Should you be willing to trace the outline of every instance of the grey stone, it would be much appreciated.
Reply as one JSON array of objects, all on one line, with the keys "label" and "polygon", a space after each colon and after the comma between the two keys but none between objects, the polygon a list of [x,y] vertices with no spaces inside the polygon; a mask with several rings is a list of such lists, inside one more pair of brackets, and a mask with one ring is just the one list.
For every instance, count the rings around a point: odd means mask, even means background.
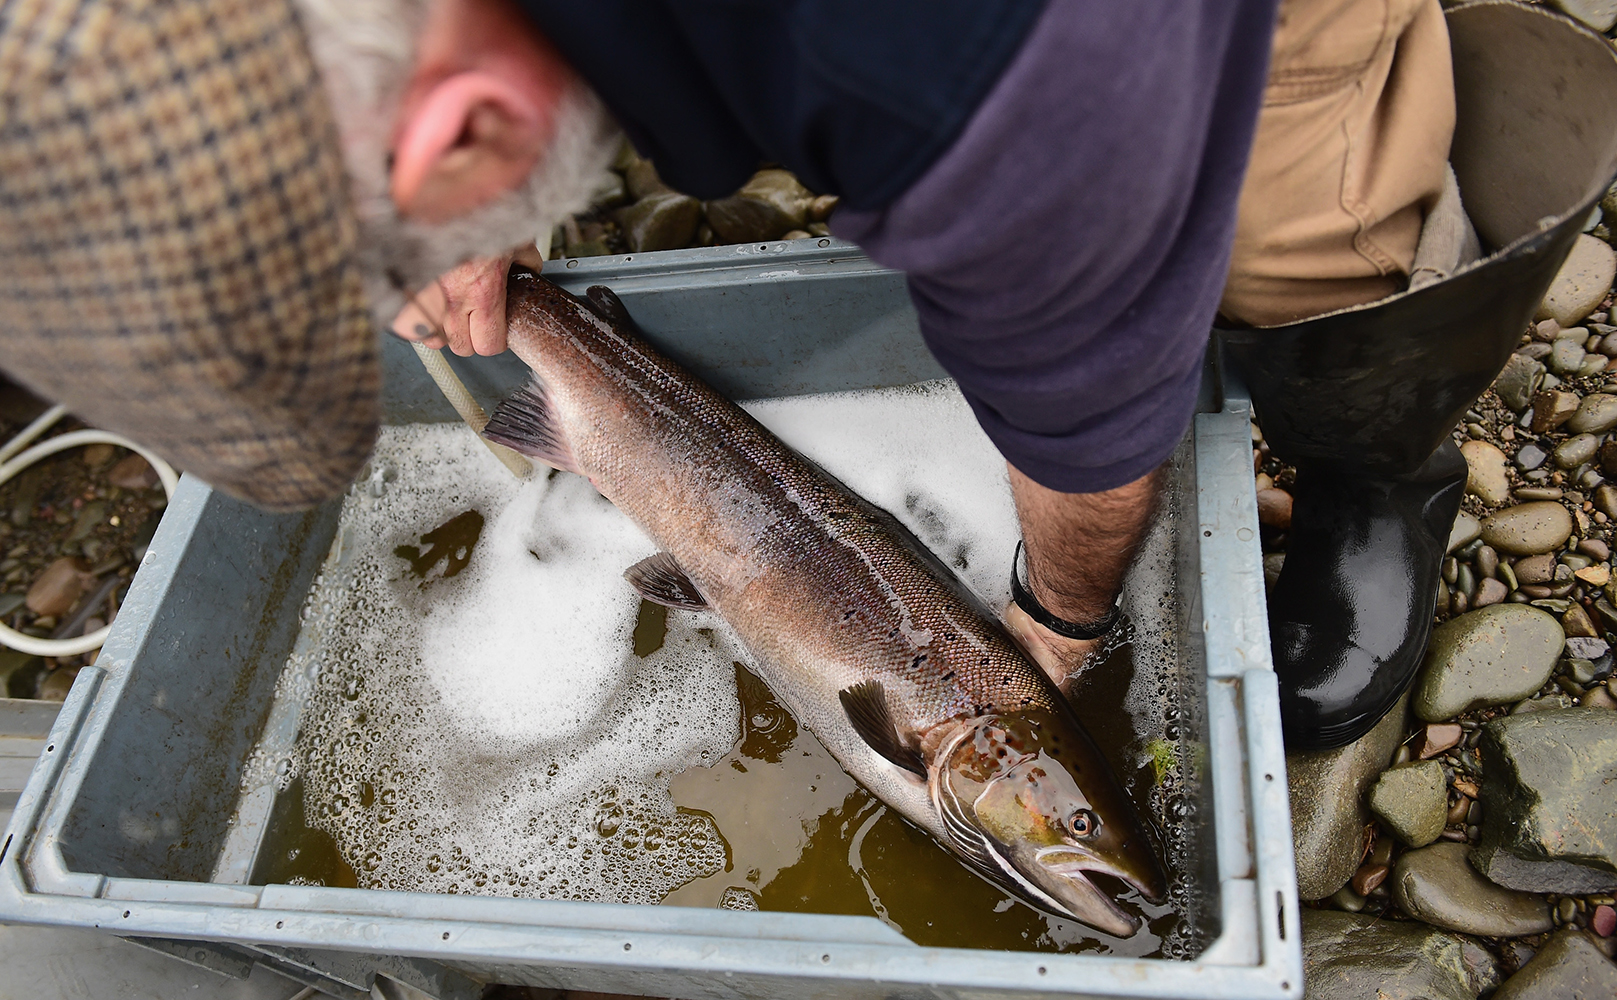
[{"label": "grey stone", "polygon": [[1481,523],[1475,518],[1461,511],[1456,517],[1452,527],[1446,550],[1451,553],[1475,540],[1481,533]]},{"label": "grey stone", "polygon": [[1494,882],[1519,890],[1581,894],[1617,890],[1617,714],[1591,706],[1508,715],[1485,724],[1479,744],[1482,766],[1483,824],[1473,863]]},{"label": "grey stone", "polygon": [[1534,957],[1493,994],[1492,1000],[1609,1000],[1617,995],[1617,967],[1584,932],[1568,929],[1550,938]]},{"label": "grey stone", "polygon": [[1518,714],[1561,709],[1573,707],[1574,703],[1570,696],[1558,690],[1544,696],[1525,699],[1512,707],[1511,714]]},{"label": "grey stone", "polygon": [[1483,522],[1481,534],[1485,542],[1500,551],[1515,555],[1530,555],[1550,552],[1560,547],[1572,535],[1573,519],[1566,507],[1556,501],[1535,501],[1516,505],[1499,511]]},{"label": "grey stone", "polygon": [[1485,578],[1480,581],[1473,604],[1474,608],[1480,608],[1495,605],[1504,601],[1508,595],[1508,589],[1504,583],[1496,579],[1490,578]]},{"label": "grey stone", "polygon": [[1565,649],[1567,655],[1588,660],[1597,660],[1609,650],[1609,645],[1604,639],[1572,636],[1566,640]]},{"label": "grey stone", "polygon": [[1558,375],[1571,376],[1577,375],[1585,359],[1586,352],[1581,344],[1571,340],[1557,340],[1551,346],[1551,351],[1546,363],[1550,371]]},{"label": "grey stone", "polygon": [[1601,434],[1617,426],[1617,396],[1604,393],[1594,393],[1584,398],[1577,411],[1567,423],[1567,429],[1574,433],[1584,433]]},{"label": "grey stone", "polygon": [[1541,466],[1549,456],[1547,452],[1537,444],[1530,443],[1522,445],[1518,450],[1515,460],[1518,467],[1524,471],[1531,471]]},{"label": "grey stone", "polygon": [[1518,413],[1524,411],[1531,403],[1546,369],[1541,363],[1525,355],[1513,353],[1493,385],[1494,391],[1505,404]]},{"label": "grey stone", "polygon": [[1410,704],[1417,716],[1427,722],[1445,721],[1471,709],[1515,702],[1536,692],[1549,678],[1566,640],[1557,619],[1540,609],[1521,604],[1498,604],[1461,615],[1434,628]]},{"label": "grey stone", "polygon": [[701,219],[701,203],[689,196],[673,192],[657,192],[616,211],[615,216],[631,251],[639,253],[679,248],[690,245]]},{"label": "grey stone", "polygon": [[1563,469],[1573,469],[1593,458],[1599,446],[1599,438],[1592,434],[1585,433],[1576,435],[1564,441],[1555,449],[1554,456],[1556,464]]},{"label": "grey stone", "polygon": [[1339,911],[1305,909],[1301,912],[1305,1000],[1475,1000],[1479,994],[1494,987],[1500,979],[1494,960],[1482,947],[1469,939],[1415,923],[1398,922]]},{"label": "grey stone", "polygon": [[1508,502],[1510,485],[1506,469],[1506,457],[1501,450],[1489,442],[1480,440],[1468,440],[1459,447],[1467,462],[1468,472],[1466,489],[1491,507]]},{"label": "grey stone", "polygon": [[1424,760],[1388,770],[1382,773],[1370,790],[1368,801],[1371,811],[1381,819],[1401,841],[1412,847],[1422,847],[1435,841],[1443,831],[1447,809],[1447,788],[1442,766],[1437,760]]},{"label": "grey stone", "polygon": [[[1553,318],[1563,327],[1573,326],[1590,314],[1612,288],[1613,278],[1617,276],[1617,252],[1601,240],[1586,234],[1578,237],[1570,254],[1553,281],[1537,311],[1537,318]],[[1605,19],[1604,8],[1612,6],[1612,0],[1558,0],[1557,6],[1581,8],[1583,16],[1596,16],[1597,21]],[[1609,20],[1601,31],[1612,26]]]},{"label": "grey stone", "polygon": [[1392,898],[1406,914],[1441,928],[1479,936],[1516,937],[1546,932],[1554,927],[1549,904],[1543,897],[1502,888],[1478,873],[1467,860],[1468,845],[1455,842],[1443,842],[1405,853],[1399,858],[1390,883]]},{"label": "grey stone", "polygon": [[1288,754],[1287,765],[1299,896],[1304,899],[1326,898],[1347,883],[1363,857],[1369,814],[1363,802],[1366,790],[1388,763],[1403,736],[1407,697],[1401,699],[1381,722],[1356,742],[1335,750]]}]

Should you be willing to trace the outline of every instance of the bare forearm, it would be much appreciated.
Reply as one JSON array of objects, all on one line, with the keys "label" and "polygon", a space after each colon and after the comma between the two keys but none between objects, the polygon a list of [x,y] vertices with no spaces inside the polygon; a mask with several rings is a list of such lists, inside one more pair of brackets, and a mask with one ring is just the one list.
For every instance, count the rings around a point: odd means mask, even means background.
[{"label": "bare forearm", "polygon": [[1034,597],[1053,614],[1068,621],[1089,622],[1102,618],[1110,607],[1156,513],[1161,475],[1159,470],[1114,490],[1092,494],[1068,494],[1044,488],[1011,466],[1010,479],[1027,552],[1027,582]]}]

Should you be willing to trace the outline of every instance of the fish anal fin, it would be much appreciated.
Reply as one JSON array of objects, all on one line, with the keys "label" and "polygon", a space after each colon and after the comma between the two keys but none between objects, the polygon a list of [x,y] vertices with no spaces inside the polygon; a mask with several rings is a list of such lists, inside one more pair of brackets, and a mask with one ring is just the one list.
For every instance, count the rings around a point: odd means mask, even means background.
[{"label": "fish anal fin", "polygon": [[925,763],[919,750],[905,743],[901,738],[892,717],[884,688],[878,681],[862,681],[839,692],[839,698],[853,728],[872,750],[894,764],[924,778],[926,773]]},{"label": "fish anal fin", "polygon": [[583,474],[570,445],[558,424],[545,387],[536,378],[497,407],[482,432],[486,439],[506,446],[563,471]]},{"label": "fish anal fin", "polygon": [[666,552],[659,552],[634,564],[624,572],[624,576],[635,590],[647,601],[668,607],[702,611],[710,606],[673,556]]}]

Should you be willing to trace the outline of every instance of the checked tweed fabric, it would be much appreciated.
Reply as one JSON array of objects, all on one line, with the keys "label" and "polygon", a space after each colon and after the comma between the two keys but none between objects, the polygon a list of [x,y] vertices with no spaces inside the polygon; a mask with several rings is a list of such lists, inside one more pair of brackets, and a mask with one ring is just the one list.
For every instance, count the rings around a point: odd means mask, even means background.
[{"label": "checked tweed fabric", "polygon": [[290,0],[0,0],[0,369],[95,426],[127,435],[224,491],[272,510],[304,508],[343,491],[369,455],[378,420],[379,368],[375,335],[355,261],[356,230],[333,121]]}]

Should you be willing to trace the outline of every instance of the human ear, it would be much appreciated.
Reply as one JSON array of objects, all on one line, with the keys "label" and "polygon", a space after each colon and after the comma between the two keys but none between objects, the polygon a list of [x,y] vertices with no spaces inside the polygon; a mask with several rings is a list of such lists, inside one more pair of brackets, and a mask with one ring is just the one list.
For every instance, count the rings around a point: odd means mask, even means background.
[{"label": "human ear", "polygon": [[431,224],[446,221],[476,208],[517,187],[529,175],[542,154],[552,128],[549,102],[490,71],[475,69],[452,74],[434,83],[414,104],[395,139],[390,186],[393,200],[403,216]]}]

